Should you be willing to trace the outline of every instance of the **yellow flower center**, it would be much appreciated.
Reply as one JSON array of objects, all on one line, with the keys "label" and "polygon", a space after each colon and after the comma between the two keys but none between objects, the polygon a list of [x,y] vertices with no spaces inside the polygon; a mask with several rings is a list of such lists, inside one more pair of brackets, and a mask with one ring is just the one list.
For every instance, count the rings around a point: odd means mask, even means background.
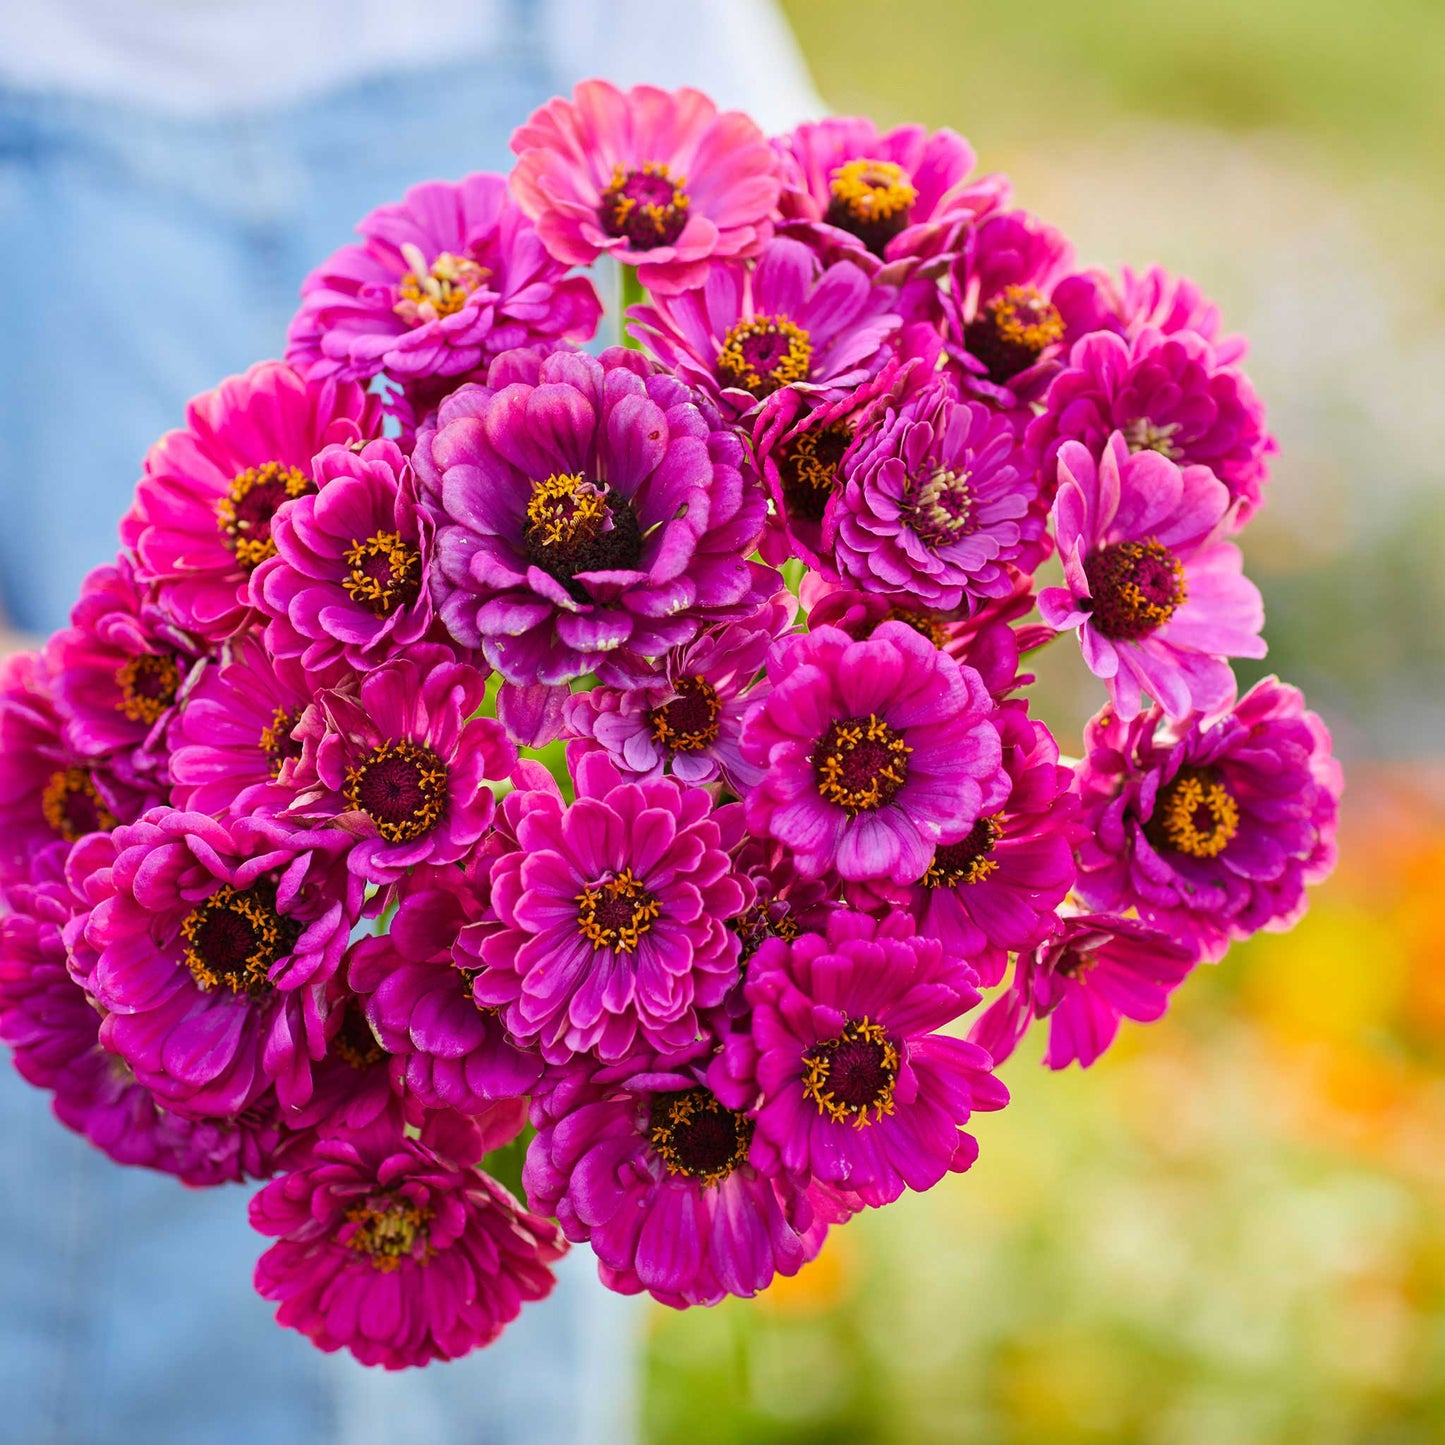
[{"label": "yellow flower center", "polygon": [[1157,796],[1154,811],[1145,832],[1151,841],[1197,859],[1213,859],[1221,853],[1238,833],[1240,817],[1238,804],[1217,772],[1211,768],[1183,768]]},{"label": "yellow flower center", "polygon": [[438,319],[458,313],[490,273],[475,261],[443,250],[428,267],[422,252],[412,243],[402,243],[400,250],[409,268],[398,284],[398,295],[393,307],[394,313],[409,325]]},{"label": "yellow flower center", "polygon": [[744,390],[762,399],[787,385],[808,380],[811,369],[812,345],[807,332],[785,317],[760,315],[735,323],[727,333],[716,363],[716,374],[725,387]]},{"label": "yellow flower center", "polygon": [[910,748],[889,725],[871,714],[867,716],[833,722],[811,756],[820,795],[852,815],[886,806],[906,783]]},{"label": "yellow flower center", "polygon": [[859,1129],[894,1112],[893,1094],[900,1062],[899,1050],[881,1026],[865,1017],[847,1022],[837,1037],[819,1044],[803,1056],[803,1096],[816,1104],[819,1112],[835,1122],[851,1122]]},{"label": "yellow flower center", "polygon": [[348,596],[366,606],[378,617],[385,617],[395,610],[415,601],[419,593],[422,573],[420,551],[396,532],[381,531],[362,541],[355,540],[342,558],[350,570],[342,585]]},{"label": "yellow flower center", "polygon": [[611,878],[588,885],[574,900],[578,905],[578,928],[597,951],[605,947],[621,953],[632,954],[639,947],[641,938],[650,930],[652,922],[661,914],[661,903],[634,877],[630,866]]}]

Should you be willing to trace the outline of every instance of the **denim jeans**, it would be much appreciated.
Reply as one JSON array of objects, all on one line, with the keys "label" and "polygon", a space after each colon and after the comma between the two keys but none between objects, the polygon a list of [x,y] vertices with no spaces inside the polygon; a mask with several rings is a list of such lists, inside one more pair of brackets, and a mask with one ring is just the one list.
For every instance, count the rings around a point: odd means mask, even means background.
[{"label": "denim jeans", "polygon": [[[184,399],[258,359],[279,354],[299,282],[367,210],[423,178],[507,167],[511,127],[574,78],[554,76],[519,24],[500,56],[444,70],[367,82],[305,104],[220,122],[179,121],[105,105],[0,92],[0,595],[13,625],[41,633],[62,624],[84,572],[116,551],[115,530],[150,442],[181,421]],[[0,1090],[0,1440],[36,1445],[169,1445],[173,1442],[496,1442],[609,1441],[630,1439],[637,1316],[634,1303],[602,1291],[586,1250],[564,1260],[557,1292],[525,1313],[497,1345],[462,1362],[392,1375],[317,1352],[297,1334],[279,1329],[249,1283],[254,1260],[266,1242],[246,1226],[246,1188],[188,1191],[171,1179],[113,1165],[50,1118],[44,1097],[4,1069]]]}]

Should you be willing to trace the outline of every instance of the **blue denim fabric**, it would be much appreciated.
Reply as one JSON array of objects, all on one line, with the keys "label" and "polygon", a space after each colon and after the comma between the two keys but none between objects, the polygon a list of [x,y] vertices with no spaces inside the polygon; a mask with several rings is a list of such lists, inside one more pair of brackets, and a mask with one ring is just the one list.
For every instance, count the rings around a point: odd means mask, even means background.
[{"label": "blue denim fabric", "polygon": [[[115,530],[150,442],[181,421],[184,400],[258,359],[279,354],[301,276],[345,239],[358,217],[423,178],[508,167],[507,138],[520,117],[574,79],[551,74],[519,23],[503,55],[438,72],[377,80],[289,109],[215,122],[178,121],[102,105],[0,92],[0,596],[13,625],[43,633],[62,623],[86,570],[115,553]],[[249,1282],[263,1240],[246,1226],[246,1188],[189,1191],[167,1178],[115,1166],[54,1122],[43,1096],[0,1068],[0,1440],[35,1445],[191,1445],[195,1442],[500,1442],[524,1445],[630,1439],[636,1316],[630,1302],[601,1290],[588,1252],[564,1260],[559,1291],[527,1312],[497,1346],[456,1364],[391,1375],[313,1350],[299,1335],[277,1328]]]}]

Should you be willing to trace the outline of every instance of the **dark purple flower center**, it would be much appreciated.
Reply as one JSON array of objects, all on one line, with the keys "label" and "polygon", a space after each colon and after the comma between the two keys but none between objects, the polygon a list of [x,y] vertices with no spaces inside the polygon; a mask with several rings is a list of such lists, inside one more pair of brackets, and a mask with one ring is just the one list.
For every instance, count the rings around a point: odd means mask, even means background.
[{"label": "dark purple flower center", "polygon": [[290,736],[299,721],[299,712],[278,705],[273,714],[271,723],[260,732],[258,745],[267,758],[270,775],[273,779],[278,777],[285,763],[299,758],[303,751],[303,744]]},{"label": "dark purple flower center", "polygon": [[635,952],[661,910],[661,904],[633,875],[630,866],[612,877],[586,886],[577,897],[579,930],[592,944],[594,951],[604,948],[627,954]]},{"label": "dark purple flower center", "polygon": [[905,170],[895,163],[872,159],[856,159],[836,168],[830,179],[830,202],[824,221],[858,237],[872,253],[881,257],[890,241],[908,226],[918,194]]},{"label": "dark purple flower center", "polygon": [[1172,552],[1154,539],[1142,542],[1132,541],[1108,545],[1087,555],[1083,565],[1091,596],[1080,604],[1091,616],[1092,624],[1102,636],[1114,641],[1130,641],[1145,637],[1164,625],[1187,597],[1183,566]]},{"label": "dark purple flower center", "polygon": [[300,469],[269,461],[261,466],[244,470],[234,478],[228,491],[217,503],[218,524],[227,545],[243,568],[250,570],[276,552],[270,531],[276,510],[287,501],[317,491],[314,483]]},{"label": "dark purple flower center", "polygon": [[872,713],[866,718],[858,717],[833,722],[811,755],[820,796],[853,815],[888,805],[907,781],[909,748],[902,736]]},{"label": "dark purple flower center", "polygon": [[1131,453],[1154,451],[1172,460],[1178,460],[1183,457],[1185,451],[1174,442],[1180,427],[1178,422],[1157,426],[1148,417],[1139,417],[1128,422],[1121,431]]},{"label": "dark purple flower center", "polygon": [[72,766],[53,773],[42,793],[42,813],[48,825],[65,841],[71,842],[91,832],[107,832],[116,827],[118,820],[106,803],[87,768]]},{"label": "dark purple flower center", "polygon": [[403,1197],[379,1196],[346,1210],[344,1231],[344,1246],[367,1257],[376,1270],[387,1273],[396,1270],[405,1258],[412,1257],[421,1265],[427,1264],[432,1256],[427,1241],[427,1226],[435,1212]]},{"label": "dark purple flower center", "polygon": [[821,523],[828,501],[838,489],[838,467],[852,440],[852,425],[847,422],[837,422],[798,434],[777,456],[777,466],[784,501],[789,517]]},{"label": "dark purple flower center", "polygon": [[978,818],[965,839],[955,843],[938,847],[923,881],[927,888],[950,887],[961,882],[971,884],[981,881],[997,870],[998,862],[991,855],[1003,832],[1001,820],[998,816]]},{"label": "dark purple flower center", "polygon": [[146,653],[131,658],[117,669],[115,676],[121,695],[116,708],[132,721],[148,724],[154,724],[174,703],[181,682],[180,671],[175,658],[171,655]]},{"label": "dark purple flower center", "polygon": [[673,700],[650,711],[649,722],[654,739],[673,753],[690,753],[700,751],[713,743],[718,737],[722,705],[714,686],[699,674],[679,679],[675,686],[676,695]]},{"label": "dark purple flower center", "polygon": [[807,380],[811,372],[812,345],[807,331],[785,317],[759,315],[735,323],[727,333],[716,363],[716,376],[724,387],[744,390],[762,399],[785,386]]},{"label": "dark purple flower center", "polygon": [[958,473],[939,467],[920,482],[910,479],[907,490],[908,524],[921,541],[932,549],[950,545],[973,532],[976,526],[974,500],[967,473]]},{"label": "dark purple flower center", "polygon": [[746,963],[767,939],[777,937],[789,942],[799,937],[800,929],[786,900],[775,898],[766,899],[761,898],[731,923],[741,942],[740,961]]},{"label": "dark purple flower center", "polygon": [[[857,1020],[849,1019],[837,1037],[818,1044],[803,1056],[803,1094],[817,1105],[819,1112],[837,1122],[852,1121],[858,1128],[894,1112],[893,1092],[897,1079],[900,1058],[899,1049],[881,1026],[865,1017]],[[870,1110],[874,1111],[874,1120],[867,1118]]]},{"label": "dark purple flower center", "polygon": [[602,482],[587,481],[581,473],[550,475],[545,481],[535,482],[527,507],[523,539],[528,561],[558,580],[578,601],[588,601],[585,585],[574,580],[579,574],[615,570],[635,570],[641,558],[642,538],[638,520],[629,501]]},{"label": "dark purple flower center", "polygon": [[1183,767],[1157,794],[1152,815],[1144,827],[1145,835],[1158,851],[1170,850],[1203,860],[1216,858],[1238,834],[1240,817],[1238,805],[1217,767]]},{"label": "dark purple flower center", "polygon": [[365,606],[378,617],[386,617],[396,610],[414,604],[420,591],[422,576],[421,556],[417,547],[405,541],[398,532],[381,531],[362,541],[354,541],[342,558],[350,570],[342,585],[349,597]]},{"label": "dark purple flower center", "polygon": [[744,1113],[725,1108],[707,1088],[699,1087],[685,1091],[655,1095],[651,1101],[648,1136],[650,1145],[671,1174],[687,1177],[706,1187],[718,1185],[746,1160],[755,1125]]},{"label": "dark purple flower center", "polygon": [[1035,363],[1048,347],[1062,340],[1065,327],[1059,311],[1033,286],[1011,285],[984,304],[976,318],[965,326],[965,344],[969,352],[982,362],[991,381],[1001,386]]},{"label": "dark purple flower center", "polygon": [[675,243],[687,224],[690,204],[684,176],[673,177],[665,164],[649,162],[638,168],[615,167],[611,182],[602,194],[598,212],[601,228],[610,236],[626,240],[636,250],[648,250]]},{"label": "dark purple flower center", "polygon": [[255,997],[271,991],[270,972],[274,964],[291,953],[302,931],[301,923],[278,914],[275,886],[262,880],[244,891],[225,883],[182,921],[181,932],[186,942],[184,960],[197,984],[207,992],[220,986]]},{"label": "dark purple flower center", "polygon": [[447,803],[448,767],[429,746],[406,740],[388,742],[374,748],[346,774],[344,797],[350,809],[363,811],[373,820],[381,837],[392,843],[412,841],[428,833],[442,817]]}]

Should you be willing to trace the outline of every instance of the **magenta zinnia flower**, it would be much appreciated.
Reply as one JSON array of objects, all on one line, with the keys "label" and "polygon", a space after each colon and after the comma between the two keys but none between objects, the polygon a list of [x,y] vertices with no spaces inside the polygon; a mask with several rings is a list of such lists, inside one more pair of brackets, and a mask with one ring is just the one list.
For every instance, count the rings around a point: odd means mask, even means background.
[{"label": "magenta zinnia flower", "polygon": [[866,589],[906,596],[936,610],[977,609],[985,599],[1008,596],[1014,585],[1009,565],[1031,573],[1040,561],[1044,519],[1037,502],[1037,485],[1010,422],[981,404],[960,401],[950,381],[937,381],[895,410],[891,407],[861,428],[839,467],[845,486],[842,501],[824,529],[840,573]]},{"label": "magenta zinnia flower", "polygon": [[478,172],[458,182],[430,181],[408,190],[401,201],[374,209],[356,228],[363,242],[342,247],[307,277],[288,339],[286,361],[308,377],[365,381],[383,372],[404,383],[432,377],[453,377],[479,368],[499,352],[541,341],[587,341],[595,332],[602,308],[589,279],[567,275],[567,265],[554,260],[521,210],[509,199],[506,177]]},{"label": "magenta zinnia flower", "polygon": [[1136,919],[1104,914],[1086,914],[1063,919],[1056,934],[1032,952],[1019,955],[1010,987],[981,1015],[969,1036],[999,1063],[1010,1056],[1034,1019],[1047,1017],[1051,1023],[1044,1063],[1056,1071],[1075,1061],[1087,1068],[1113,1043],[1122,1018],[1152,1023],[1164,1014],[1171,993],[1191,971],[1197,958],[1192,947]]},{"label": "magenta zinnia flower", "polygon": [[753,415],[766,399],[785,387],[795,388],[815,404],[843,399],[880,370],[887,358],[886,344],[899,325],[894,288],[876,282],[849,260],[827,265],[800,241],[780,239],[769,244],[753,269],[740,265],[716,265],[704,284],[676,295],[654,297],[651,305],[633,309],[634,328],[655,356],[690,385],[716,399],[729,420]]},{"label": "magenta zinnia flower", "polygon": [[901,126],[882,134],[867,117],[835,117],[804,124],[774,143],[784,157],[783,188],[779,206],[790,234],[805,234],[812,229],[825,229],[828,237],[890,261],[916,262],[952,252],[965,225],[1005,201],[1008,183],[998,175],[967,180],[976,158],[966,139],[946,128],[931,133],[921,125]]},{"label": "magenta zinnia flower", "polygon": [[744,760],[739,747],[744,713],[766,692],[767,683],[758,679],[772,643],[791,625],[797,605],[790,593],[782,592],[751,618],[711,630],[652,664],[645,659],[613,660],[606,674],[621,685],[599,687],[569,696],[565,708],[566,727],[576,740],[569,752],[604,751],[623,775],[659,776],[666,770],[681,781],[700,785],[723,779],[731,792],[740,797],[762,777],[762,769]]},{"label": "magenta zinnia flower", "polygon": [[707,1079],[721,1102],[755,1117],[751,1158],[764,1173],[784,1172],[845,1190],[873,1207],[891,1203],[906,1189],[928,1190],[948,1172],[966,1170],[977,1157],[977,1143],[963,1128],[973,1111],[1002,1108],[1008,1097],[981,1048],[937,1032],[980,1001],[970,968],[948,957],[938,940],[915,935],[913,920],[901,912],[879,921],[847,909],[830,915],[824,933],[766,940],[750,962],[743,992],[753,1009],[749,1032],[730,1034]]},{"label": "magenta zinnia flower", "polygon": [[258,1260],[254,1284],[263,1298],[279,1302],[278,1323],[298,1330],[326,1352],[347,1348],[361,1363],[395,1369],[457,1358],[494,1340],[527,1302],[546,1297],[555,1281],[548,1266],[566,1251],[555,1225],[522,1209],[509,1193],[469,1160],[455,1162],[420,1142],[383,1127],[319,1141],[305,1163],[260,1191],[249,1204],[252,1227],[278,1239]]},{"label": "magenta zinnia flower", "polygon": [[706,622],[745,616],[778,588],[777,574],[746,560],[764,526],[766,503],[746,465],[741,442],[675,378],[661,374],[635,353],[614,348],[599,359],[565,352],[527,361],[535,381],[513,381],[518,365],[505,357],[494,366],[490,387],[468,386],[443,403],[434,434],[417,442],[430,453],[422,471],[438,521],[435,597],[442,619],[459,644],[478,649],[509,682],[558,684],[586,673],[617,648],[652,657],[688,642]]},{"label": "magenta zinnia flower", "polygon": [[554,97],[513,134],[511,146],[518,159],[509,180],[520,207],[532,218],[547,249],[565,264],[588,265],[604,252],[638,269],[640,283],[651,292],[670,293],[703,283],[711,261],[755,255],[771,236],[779,192],[779,159],[753,121],[739,111],[721,112],[705,94],[686,88],[670,93],[645,84],[624,92],[603,80],[586,80],[575,88],[571,101]]},{"label": "magenta zinnia flower", "polygon": [[1258,509],[1267,472],[1265,458],[1275,445],[1264,429],[1263,410],[1243,372],[1219,362],[1207,341],[1189,331],[1170,335],[1148,327],[1129,342],[1109,332],[1088,336],[1074,346],[1066,367],[1054,377],[1045,400],[1045,411],[1028,426],[1028,443],[1046,478],[1055,477],[1060,449],[1069,439],[1081,442],[1097,457],[1114,431],[1122,434],[1131,452],[1154,451],[1184,466],[1207,466],[1230,489],[1232,528],[1242,525]]},{"label": "magenta zinnia flower", "polygon": [[1131,452],[1118,432],[1108,440],[1099,464],[1079,442],[1067,442],[1059,453],[1059,489],[1052,512],[1066,586],[1043,589],[1038,598],[1041,617],[1054,630],[1078,629],[1085,662],[1106,683],[1114,709],[1127,722],[1140,712],[1142,690],[1158,701],[1170,718],[1217,709],[1233,698],[1235,683],[1226,657],[1263,657],[1263,606],[1258,590],[1243,575],[1239,548],[1219,538],[1231,507],[1228,489],[1204,467],[1180,468],[1156,451]]},{"label": "magenta zinnia flower", "polygon": [[420,644],[364,677],[356,696],[335,689],[322,693],[296,730],[304,745],[291,777],[295,797],[281,816],[310,824],[334,823],[355,841],[346,860],[351,872],[373,884],[391,883],[417,864],[459,862],[483,835],[493,816],[493,794],[483,780],[507,778],[516,761],[515,750],[496,720],[478,716],[485,696],[485,676],[438,644]]},{"label": "magenta zinnia flower", "polygon": [[299,498],[276,518],[271,538],[276,553],[257,568],[251,580],[251,599],[270,619],[265,633],[270,651],[277,656],[296,656],[313,672],[340,661],[363,673],[385,661],[390,654],[427,636],[433,616],[427,577],[431,564],[433,524],[418,508],[415,481],[406,458],[394,442],[380,439],[357,450],[333,445],[318,455],[313,466],[319,493]]},{"label": "magenta zinnia flower", "polygon": [[768,770],[746,802],[749,827],[792,848],[800,871],[817,877],[833,866],[846,879],[888,878],[906,884],[923,877],[936,846],[964,840],[979,817],[992,813],[1008,794],[998,733],[988,720],[993,704],[976,673],[959,665],[902,622],[882,624],[867,642],[855,642],[837,628],[823,627],[776,646],[768,662],[772,692],[748,714],[741,743],[744,759]]},{"label": "magenta zinnia flower", "polygon": [[548,1062],[563,1063],[580,1052],[614,1063],[642,1045],[664,1052],[685,1049],[699,1037],[699,1011],[719,1006],[737,977],[738,939],[728,925],[751,901],[727,857],[738,831],[725,811],[715,811],[709,793],[667,778],[626,782],[603,754],[591,754],[575,765],[577,801],[566,807],[554,787],[515,790],[501,804],[503,819],[517,846],[497,859],[491,871],[492,902],[502,926],[480,942],[482,969],[472,980],[477,1004],[499,1008],[511,1036],[523,1046],[537,1045]]},{"label": "magenta zinnia flower", "polygon": [[350,839],[338,829],[296,835],[267,822],[240,820],[227,825],[200,814],[158,807],[137,823],[118,828],[107,841],[111,859],[87,887],[91,905],[83,926],[84,945],[94,957],[85,984],[106,1011],[100,1037],[168,1107],[192,1116],[236,1116],[274,1082],[284,1106],[305,1104],[311,1093],[310,1067],[325,1054],[328,990],[362,906],[361,881],[348,879],[343,861]]},{"label": "magenta zinnia flower", "polygon": [[139,582],[159,585],[167,609],[181,626],[213,641],[228,636],[245,622],[249,573],[272,552],[271,519],[286,502],[316,490],[311,459],[328,444],[356,442],[381,435],[381,401],[350,382],[306,381],[280,362],[263,362],[191,401],[184,429],[168,433],[150,449],[132,507],[121,523],[121,539],[136,555]]},{"label": "magenta zinnia flower", "polygon": [[557,1218],[569,1240],[591,1243],[604,1285],[625,1294],[645,1290],[669,1306],[712,1305],[728,1295],[753,1297],[778,1275],[791,1276],[820,1250],[829,1224],[843,1214],[829,1196],[820,1198],[782,1171],[763,1173],[749,1161],[754,1124],[745,1113],[723,1106],[707,1086],[700,1064],[661,1064],[647,1058],[610,1069],[573,1065],[580,1079],[552,1096],[562,1107],[541,1113],[539,1132],[529,1147],[523,1179],[530,1205]]},{"label": "magenta zinnia flower", "polygon": [[1113,912],[1135,908],[1141,916],[1176,937],[1194,942],[1211,961],[1223,955],[1230,939],[1244,938],[1264,927],[1278,932],[1293,927],[1307,907],[1305,887],[1326,877],[1335,863],[1335,826],[1343,773],[1332,756],[1330,735],[1319,717],[1305,708],[1302,694],[1272,677],[1261,681],[1221,718],[1167,727],[1158,707],[1125,724],[1107,710],[1090,724],[1081,784],[1089,828],[1080,847],[1079,893],[1092,907]]}]

